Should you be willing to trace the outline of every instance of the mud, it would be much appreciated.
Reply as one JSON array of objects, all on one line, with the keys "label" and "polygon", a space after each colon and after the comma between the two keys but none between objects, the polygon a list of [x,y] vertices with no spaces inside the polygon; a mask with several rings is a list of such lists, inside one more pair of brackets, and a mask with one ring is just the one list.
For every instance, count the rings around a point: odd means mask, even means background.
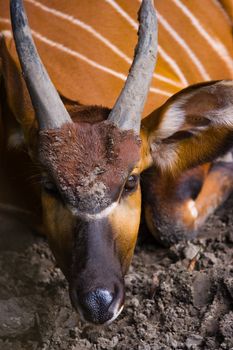
[{"label": "mud", "polygon": [[202,238],[186,244],[182,243],[167,249],[160,247],[145,233],[141,236],[130,271],[126,277],[127,298],[125,308],[120,317],[111,325],[104,328],[81,324],[76,314],[71,308],[65,279],[56,265],[44,238],[37,236],[24,224],[23,220],[15,219],[12,213],[1,212],[0,218],[0,350],[68,350],[105,349],[138,349],[142,350],[195,349],[228,350],[233,349],[233,196],[208,222],[202,231]]}]

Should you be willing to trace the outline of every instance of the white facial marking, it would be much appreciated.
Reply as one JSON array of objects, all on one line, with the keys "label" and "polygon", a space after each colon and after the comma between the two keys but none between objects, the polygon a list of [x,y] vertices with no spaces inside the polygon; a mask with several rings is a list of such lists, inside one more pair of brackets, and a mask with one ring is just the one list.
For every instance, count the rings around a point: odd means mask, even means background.
[{"label": "white facial marking", "polygon": [[117,305],[117,307],[115,309],[114,314],[112,318],[106,322],[106,324],[110,324],[111,323],[119,316],[122,311],[124,307],[124,305],[121,306],[119,310],[118,309],[119,305]]},{"label": "white facial marking", "polygon": [[222,156],[217,158],[215,161],[216,162],[220,161],[229,163],[233,162],[233,156],[231,152],[231,151]]},{"label": "white facial marking", "polygon": [[98,220],[108,216],[116,207],[118,204],[118,202],[113,202],[113,203],[100,212],[96,214],[80,213],[77,209],[70,206],[68,207],[70,211],[71,211],[74,216],[77,216],[86,220]]},{"label": "white facial marking", "polygon": [[[119,316],[122,311],[124,307],[124,303],[120,308],[121,309],[118,309],[120,304],[119,302],[116,306],[113,316],[111,319],[104,323],[105,325],[109,325],[111,323]],[[79,306],[77,310],[80,317],[81,321],[88,323],[90,322],[86,321],[82,311],[80,307]],[[95,326],[98,327],[97,323]],[[100,326],[102,326],[101,324]]]},{"label": "white facial marking", "polygon": [[189,210],[192,216],[192,217],[196,219],[198,216],[198,211],[196,207],[195,202],[193,200],[189,200],[187,204]]}]

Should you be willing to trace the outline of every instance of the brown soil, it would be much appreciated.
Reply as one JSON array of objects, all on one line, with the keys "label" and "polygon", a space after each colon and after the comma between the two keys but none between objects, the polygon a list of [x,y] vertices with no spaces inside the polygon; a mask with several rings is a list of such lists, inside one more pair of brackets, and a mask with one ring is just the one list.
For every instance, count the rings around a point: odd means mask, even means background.
[{"label": "brown soil", "polygon": [[0,350],[7,350],[52,350],[117,349],[152,349],[156,350],[181,349],[195,349],[228,350],[233,349],[233,196],[207,223],[202,233],[206,237],[187,244],[182,243],[165,250],[144,235],[136,250],[134,260],[126,279],[127,293],[125,309],[119,318],[111,325],[105,328],[97,328],[80,323],[77,316],[70,306],[66,282],[61,272],[55,265],[54,260],[44,239],[35,235],[19,220],[13,219],[12,213],[0,213],[0,270]]}]

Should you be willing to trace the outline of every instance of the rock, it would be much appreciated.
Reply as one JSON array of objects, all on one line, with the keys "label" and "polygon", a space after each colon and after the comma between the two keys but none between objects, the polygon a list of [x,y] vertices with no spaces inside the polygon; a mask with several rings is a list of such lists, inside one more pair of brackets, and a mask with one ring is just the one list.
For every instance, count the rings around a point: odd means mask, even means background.
[{"label": "rock", "polygon": [[204,255],[204,257],[208,259],[211,263],[215,264],[219,261],[218,260],[215,255],[214,253],[206,252],[202,255]]},{"label": "rock", "polygon": [[30,329],[34,327],[35,323],[35,315],[33,311],[33,307],[27,300],[23,298],[11,298],[7,300],[0,300],[0,337],[15,337],[22,334],[26,332]]},{"label": "rock", "polygon": [[233,277],[229,277],[225,279],[224,282],[233,300]]},{"label": "rock", "polygon": [[193,283],[193,303],[195,307],[202,307],[208,304],[210,298],[210,294],[211,286],[212,286],[211,281],[208,275],[204,272],[197,272],[195,275]]},{"label": "rock", "polygon": [[232,342],[232,347],[233,345],[233,312],[231,312],[224,316],[224,317],[220,323],[220,329],[221,333],[224,337],[228,339],[231,338]]},{"label": "rock", "polygon": [[86,339],[80,339],[77,344],[78,345],[73,345],[71,349],[72,350],[84,350],[91,349],[93,348],[91,343]]},{"label": "rock", "polygon": [[188,242],[187,245],[184,250],[184,255],[186,259],[191,260],[200,252],[201,248],[200,246],[192,244],[191,242]]},{"label": "rock", "polygon": [[233,232],[231,229],[227,234],[227,236],[226,236],[229,242],[229,243],[233,243]]},{"label": "rock", "polygon": [[192,335],[187,338],[185,345],[186,344],[187,349],[192,349],[194,347],[199,346],[201,345],[203,341],[203,337],[199,335],[195,334]]},{"label": "rock", "polygon": [[135,308],[137,308],[139,305],[139,300],[135,297],[133,297],[131,301],[131,305]]}]

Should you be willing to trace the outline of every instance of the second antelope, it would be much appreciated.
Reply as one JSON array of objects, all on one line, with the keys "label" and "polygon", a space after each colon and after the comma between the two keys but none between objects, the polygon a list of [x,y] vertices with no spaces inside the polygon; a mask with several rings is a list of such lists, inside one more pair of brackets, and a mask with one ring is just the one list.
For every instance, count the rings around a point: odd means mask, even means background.
[{"label": "second antelope", "polygon": [[33,164],[39,164],[41,183],[37,188],[39,195],[38,204],[42,206],[44,228],[54,255],[69,283],[71,301],[84,320],[97,324],[110,323],[120,314],[124,304],[124,276],[130,265],[137,237],[141,215],[141,193],[140,174],[143,173],[142,190],[146,221],[151,232],[166,246],[196,235],[197,230],[207,217],[228,195],[232,188],[232,164],[221,161],[188,170],[193,167],[216,159],[229,151],[233,141],[233,80],[211,81],[189,86],[173,96],[141,122],[141,117],[154,70],[157,54],[157,25],[155,13],[151,0],[143,0],[139,15],[139,38],[130,72],[123,88],[112,110],[99,106],[87,106],[61,99],[40,59],[31,35],[23,5],[21,0],[11,0],[11,18],[16,48],[35,115],[30,119],[26,111],[32,107],[28,101],[25,113],[13,106],[21,106],[17,97],[20,91],[12,89],[11,78],[17,70],[9,58],[3,37],[1,47],[3,92],[6,97],[2,103],[2,128],[7,136],[6,145],[12,140],[11,130],[12,120],[17,120],[17,124],[23,132],[24,143],[17,149],[18,157],[26,150]]}]

